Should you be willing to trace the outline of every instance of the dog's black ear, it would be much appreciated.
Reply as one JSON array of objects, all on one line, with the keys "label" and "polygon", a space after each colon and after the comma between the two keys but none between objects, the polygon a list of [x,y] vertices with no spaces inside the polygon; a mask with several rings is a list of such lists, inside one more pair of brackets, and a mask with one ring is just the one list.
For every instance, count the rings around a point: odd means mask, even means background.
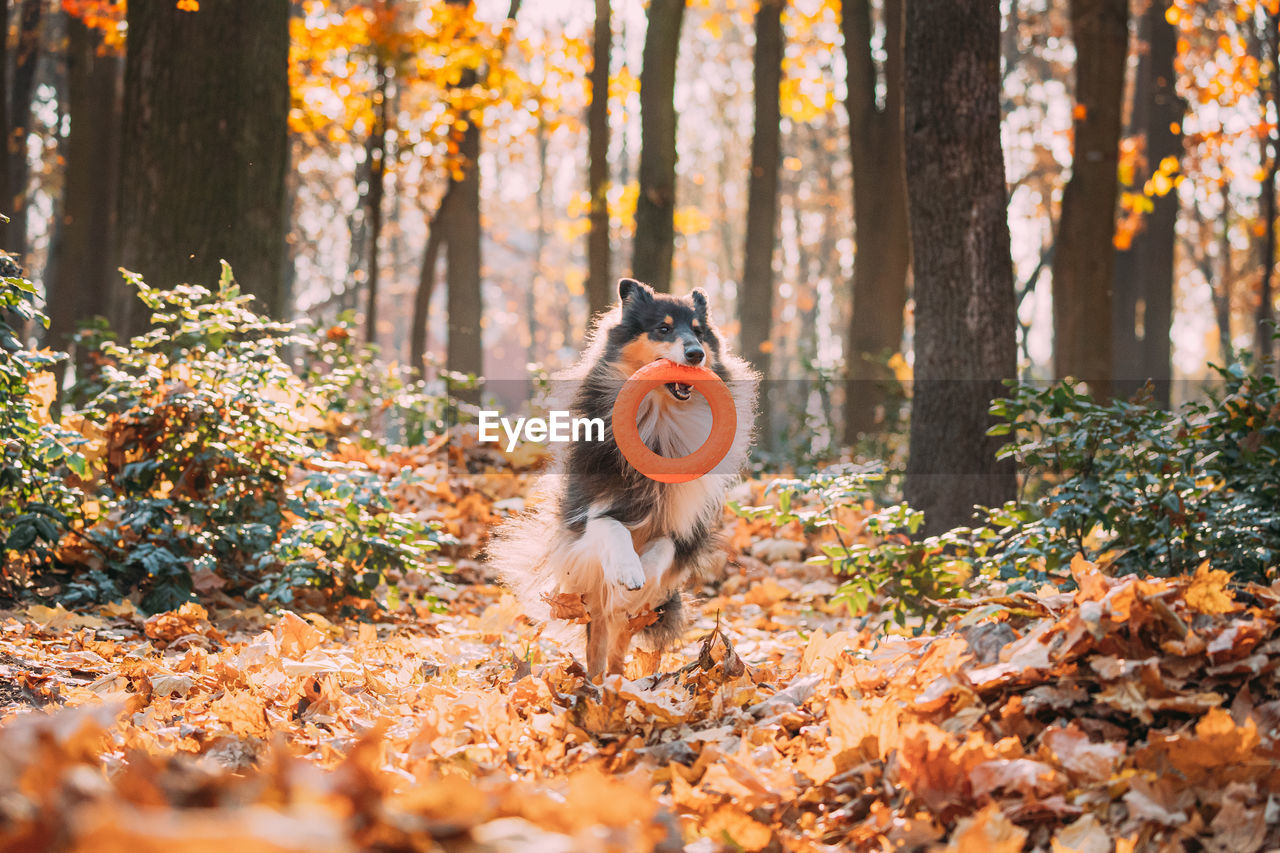
[{"label": "dog's black ear", "polygon": [[653,297],[654,291],[647,285],[630,278],[621,278],[618,283],[618,292],[621,302],[625,304],[630,300],[647,300]]},{"label": "dog's black ear", "polygon": [[697,313],[705,318],[707,314],[708,304],[706,293],[702,288],[696,288],[691,291],[690,295],[695,307]]}]

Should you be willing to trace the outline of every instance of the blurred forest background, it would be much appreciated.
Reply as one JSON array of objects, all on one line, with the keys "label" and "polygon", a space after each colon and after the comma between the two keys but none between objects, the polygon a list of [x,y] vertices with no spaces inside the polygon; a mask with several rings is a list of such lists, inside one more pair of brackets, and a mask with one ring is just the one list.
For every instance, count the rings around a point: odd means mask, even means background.
[{"label": "blurred forest background", "polygon": [[[577,356],[590,315],[610,303],[616,277],[630,274],[677,293],[704,286],[731,342],[778,383],[776,412],[799,413],[818,433],[800,433],[807,450],[824,450],[895,425],[901,386],[916,365],[913,278],[902,116],[913,63],[904,0],[658,0],[643,2],[479,0],[264,0],[21,0],[7,3],[8,36],[0,66],[8,156],[0,159],[0,193],[12,218],[1,239],[42,291],[53,323],[41,342],[73,351],[75,330],[103,315],[119,333],[138,332],[145,315],[116,270],[123,265],[160,287],[216,280],[221,257],[275,317],[351,324],[392,369],[425,365],[524,383],[533,363],[556,369]],[[1158,398],[1193,398],[1209,364],[1263,348],[1274,307],[1277,17],[1276,0],[1004,0],[999,5],[1000,139],[1007,189],[1018,373],[1025,378],[1081,377],[1103,397],[1155,378]],[[939,89],[931,109],[967,113]],[[1001,310],[983,306],[996,336],[1005,335]],[[921,47],[914,71],[928,72]]]}]

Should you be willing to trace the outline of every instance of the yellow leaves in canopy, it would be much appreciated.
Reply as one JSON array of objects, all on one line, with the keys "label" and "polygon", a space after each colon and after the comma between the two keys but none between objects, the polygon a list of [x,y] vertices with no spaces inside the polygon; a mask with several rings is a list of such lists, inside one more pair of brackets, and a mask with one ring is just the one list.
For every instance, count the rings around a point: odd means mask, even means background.
[{"label": "yellow leaves in canopy", "polygon": [[1142,214],[1150,214],[1154,209],[1154,204],[1150,198],[1142,193],[1128,192],[1122,192],[1120,203],[1122,210],[1133,211]]},{"label": "yellow leaves in canopy", "polygon": [[691,206],[677,208],[674,213],[674,225],[676,232],[682,235],[691,235],[701,233],[711,228],[713,222],[699,207]]},{"label": "yellow leaves in canopy", "polygon": [[1156,171],[1144,186],[1144,194],[1149,197],[1163,197],[1182,182],[1184,176],[1177,174],[1180,168],[1178,159],[1173,156],[1167,156],[1161,162]]},{"label": "yellow leaves in canopy", "polygon": [[623,66],[617,73],[611,76],[609,95],[611,99],[623,98],[629,95],[638,95],[640,87],[638,76],[632,73],[628,66]]},{"label": "yellow leaves in canopy", "polygon": [[61,7],[65,13],[82,21],[85,26],[100,32],[102,39],[101,51],[118,54],[123,48],[125,35],[124,19],[126,8],[125,0],[62,0]]},{"label": "yellow leaves in canopy", "polygon": [[835,94],[829,87],[820,87],[818,92],[812,91],[818,87],[807,86],[803,80],[788,76],[782,82],[780,88],[780,107],[782,115],[796,122],[805,123],[811,122],[832,109],[835,104]]},{"label": "yellow leaves in canopy", "polygon": [[[381,113],[375,108],[383,86],[392,86],[399,109],[386,117],[394,132],[407,120],[413,122],[413,136],[433,146],[463,131],[467,117],[479,118],[485,109],[502,101],[521,97],[519,81],[502,66],[503,47],[512,33],[504,26],[496,28],[476,19],[473,5],[457,6],[445,3],[407,4],[376,0],[354,5],[340,13],[329,3],[313,0],[304,5],[304,15],[292,21],[291,84],[294,99],[289,123],[295,132],[341,144],[370,134]],[[481,84],[462,88],[466,73],[482,68],[490,69]]]}]

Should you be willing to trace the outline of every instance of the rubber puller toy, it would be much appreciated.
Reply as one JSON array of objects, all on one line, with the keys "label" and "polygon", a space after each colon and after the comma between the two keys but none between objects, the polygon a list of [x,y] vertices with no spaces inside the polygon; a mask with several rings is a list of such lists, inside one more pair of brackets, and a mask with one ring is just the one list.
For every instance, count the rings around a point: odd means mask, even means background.
[{"label": "rubber puller toy", "polygon": [[[728,453],[736,436],[737,414],[733,399],[728,388],[718,375],[706,367],[677,364],[667,359],[659,359],[637,370],[625,383],[617,398],[612,411],[612,429],[615,442],[621,453],[638,472],[655,481],[666,483],[683,483],[699,478],[712,470]],[[645,445],[639,433],[637,418],[640,405],[645,395],[669,383],[690,385],[708,401],[712,416],[712,427],[709,436],[702,446],[689,455],[672,458],[661,456]]]}]

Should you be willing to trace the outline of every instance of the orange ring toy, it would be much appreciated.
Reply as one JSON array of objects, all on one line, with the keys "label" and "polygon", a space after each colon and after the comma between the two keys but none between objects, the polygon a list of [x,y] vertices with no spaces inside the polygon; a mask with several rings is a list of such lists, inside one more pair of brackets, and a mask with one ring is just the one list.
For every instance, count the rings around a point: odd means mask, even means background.
[{"label": "orange ring toy", "polygon": [[[655,481],[666,483],[680,483],[694,480],[711,471],[728,453],[736,436],[737,417],[734,402],[727,386],[713,371],[704,367],[678,364],[667,359],[659,359],[637,370],[625,383],[617,398],[612,411],[612,428],[615,442],[622,454],[637,471]],[[664,457],[650,450],[641,439],[637,422],[640,403],[647,394],[668,383],[690,384],[704,396],[711,408],[712,431],[702,446],[689,455],[674,458]]]}]

